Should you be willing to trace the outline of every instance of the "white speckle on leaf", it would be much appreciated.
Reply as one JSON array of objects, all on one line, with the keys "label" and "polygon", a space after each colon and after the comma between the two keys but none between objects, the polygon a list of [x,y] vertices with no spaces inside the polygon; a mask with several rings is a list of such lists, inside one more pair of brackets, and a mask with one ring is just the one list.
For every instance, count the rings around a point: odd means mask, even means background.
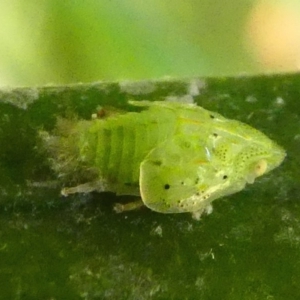
[{"label": "white speckle on leaf", "polygon": [[215,258],[212,248],[207,252],[203,253],[198,253],[198,258],[199,256],[200,261],[204,261],[206,259],[210,257],[210,258],[214,260]]},{"label": "white speckle on leaf", "polygon": [[252,95],[250,95],[246,97],[245,101],[249,103],[254,103],[258,101],[256,97]]},{"label": "white speckle on leaf", "polygon": [[132,95],[143,95],[151,93],[155,91],[156,87],[154,82],[148,81],[141,81],[137,82],[127,81],[122,81],[124,82],[120,82],[120,86],[121,92],[126,93]]},{"label": "white speckle on leaf", "polygon": [[195,284],[196,288],[199,288],[197,289],[201,290],[205,288],[205,282],[203,277],[197,277]]},{"label": "white speckle on leaf", "polygon": [[[126,299],[152,299],[158,292],[158,295],[163,294],[167,291],[167,284],[165,280],[158,280],[151,270],[150,268],[144,268],[136,263],[127,262],[125,255],[109,255],[106,257],[99,255],[92,258],[88,258],[76,264],[73,264],[70,270],[69,280],[73,286],[76,286],[77,293],[84,299],[124,299],[124,292],[130,295]],[[107,278],[113,278],[113,281],[108,281],[107,288],[103,290],[103,286],[101,283]],[[122,284],[122,287],[118,289],[115,288],[117,284]],[[128,286],[130,289],[129,294],[128,293]]]},{"label": "white speckle on leaf", "polygon": [[83,101],[85,101],[89,99],[90,98],[86,95],[83,95],[79,98]]},{"label": "white speckle on leaf", "polygon": [[300,222],[298,216],[291,211],[284,209],[283,209],[281,213],[281,217],[282,223],[279,230],[274,236],[274,241],[278,243],[282,243],[286,244],[287,243],[293,246],[297,246],[298,247],[300,243]]},{"label": "white speckle on leaf", "polygon": [[151,235],[155,235],[161,237],[162,237],[162,227],[159,225],[151,231]]},{"label": "white speckle on leaf", "polygon": [[285,103],[284,99],[281,97],[277,97],[275,100],[275,104],[278,106],[283,106]]},{"label": "white speckle on leaf", "polygon": [[199,92],[206,87],[206,85],[205,81],[197,79],[192,79],[188,87],[188,94],[192,96],[197,96],[201,93]]},{"label": "white speckle on leaf", "polygon": [[294,136],[294,140],[299,141],[300,141],[300,134],[298,134]]},{"label": "white speckle on leaf", "polygon": [[300,239],[299,230],[300,229],[296,230],[292,227],[286,227],[282,226],[281,230],[276,234],[275,234],[274,238],[275,242],[280,243],[288,243],[292,245],[297,246],[300,244]]}]

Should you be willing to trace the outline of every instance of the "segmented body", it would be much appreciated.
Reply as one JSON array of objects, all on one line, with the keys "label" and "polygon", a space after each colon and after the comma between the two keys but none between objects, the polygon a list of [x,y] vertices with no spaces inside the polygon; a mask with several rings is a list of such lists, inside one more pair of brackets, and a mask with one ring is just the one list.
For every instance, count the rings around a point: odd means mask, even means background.
[{"label": "segmented body", "polygon": [[[78,146],[81,150],[79,159],[87,162],[99,171],[99,176],[105,180],[115,192],[121,194],[131,188],[136,189],[135,195],[139,193],[139,184],[140,164],[151,150],[174,134],[176,127],[176,114],[171,112],[168,116],[163,112],[158,110],[154,113],[148,111],[144,111],[140,113],[129,113],[106,119],[100,119],[89,121],[89,129],[84,126]],[[82,123],[77,123],[77,131],[81,131]]]}]

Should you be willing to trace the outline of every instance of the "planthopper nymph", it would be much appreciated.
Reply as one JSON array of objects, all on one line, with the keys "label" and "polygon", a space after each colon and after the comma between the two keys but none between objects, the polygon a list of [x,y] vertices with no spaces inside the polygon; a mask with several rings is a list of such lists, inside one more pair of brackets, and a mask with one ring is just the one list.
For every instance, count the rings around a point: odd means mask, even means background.
[{"label": "planthopper nymph", "polygon": [[[147,207],[157,212],[164,213],[200,212],[215,199],[237,192],[243,189],[247,183],[253,183],[255,179],[280,165],[285,156],[285,151],[261,132],[241,122],[227,119],[220,115],[193,104],[169,102],[131,101],[132,105],[143,107],[142,112],[130,112],[122,114],[114,114],[106,118],[97,118],[89,120],[59,120],[53,134],[42,133],[43,141],[51,157],[52,167],[58,175],[74,187],[65,187],[61,193],[66,196],[75,193],[86,193],[94,191],[110,191],[120,195],[137,195]],[[133,207],[124,205],[123,210]]]}]

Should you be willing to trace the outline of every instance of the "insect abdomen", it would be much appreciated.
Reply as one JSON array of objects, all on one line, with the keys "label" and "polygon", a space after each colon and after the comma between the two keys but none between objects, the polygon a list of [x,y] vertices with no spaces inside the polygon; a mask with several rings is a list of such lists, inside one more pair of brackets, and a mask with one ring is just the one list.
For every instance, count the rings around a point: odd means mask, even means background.
[{"label": "insect abdomen", "polygon": [[95,148],[90,151],[95,151],[94,155],[94,161],[90,163],[98,169],[101,177],[114,184],[138,184],[139,178],[139,167],[141,162],[150,151],[174,132],[174,128],[175,118],[170,118],[157,114],[153,114],[148,111],[140,113],[132,113],[105,120],[97,120],[91,121],[91,126],[88,132],[92,132],[97,136]]}]

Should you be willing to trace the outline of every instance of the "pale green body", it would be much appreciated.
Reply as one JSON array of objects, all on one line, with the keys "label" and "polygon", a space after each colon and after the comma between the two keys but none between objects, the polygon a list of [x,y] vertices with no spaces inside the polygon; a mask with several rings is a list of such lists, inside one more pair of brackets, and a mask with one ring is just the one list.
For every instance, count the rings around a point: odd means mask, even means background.
[{"label": "pale green body", "polygon": [[[139,113],[134,112],[113,116],[106,119],[100,119],[76,122],[72,128],[72,134],[59,137],[58,146],[60,150],[56,152],[56,156],[60,156],[55,163],[54,157],[54,168],[60,173],[72,172],[71,170],[90,173],[92,183],[76,189],[72,188],[66,193],[81,192],[87,192],[93,190],[106,190],[122,194],[140,195],[145,205],[156,211],[166,213],[193,212],[201,210],[214,199],[236,192],[244,188],[246,183],[253,183],[255,178],[271,170],[280,164],[284,158],[285,152],[276,144],[259,131],[247,125],[237,121],[227,119],[216,113],[210,112],[198,106],[167,102],[143,102],[133,102],[133,104],[150,108]],[[73,156],[71,161],[68,154]],[[72,162],[67,165],[68,159]]]},{"label": "pale green body", "polygon": [[[80,154],[81,158],[85,157],[91,165],[98,169],[100,177],[107,182],[110,190],[120,194],[132,194],[139,195],[140,164],[151,150],[175,134],[176,130],[176,121],[177,117],[176,113],[167,113],[163,110],[158,110],[154,112],[147,110],[140,113],[133,112],[119,115],[105,119],[98,119],[90,121],[84,121],[77,123],[78,131],[81,131],[81,137],[78,145],[81,150]],[[82,130],[80,129],[82,125],[85,127],[86,122],[90,128]]]}]

